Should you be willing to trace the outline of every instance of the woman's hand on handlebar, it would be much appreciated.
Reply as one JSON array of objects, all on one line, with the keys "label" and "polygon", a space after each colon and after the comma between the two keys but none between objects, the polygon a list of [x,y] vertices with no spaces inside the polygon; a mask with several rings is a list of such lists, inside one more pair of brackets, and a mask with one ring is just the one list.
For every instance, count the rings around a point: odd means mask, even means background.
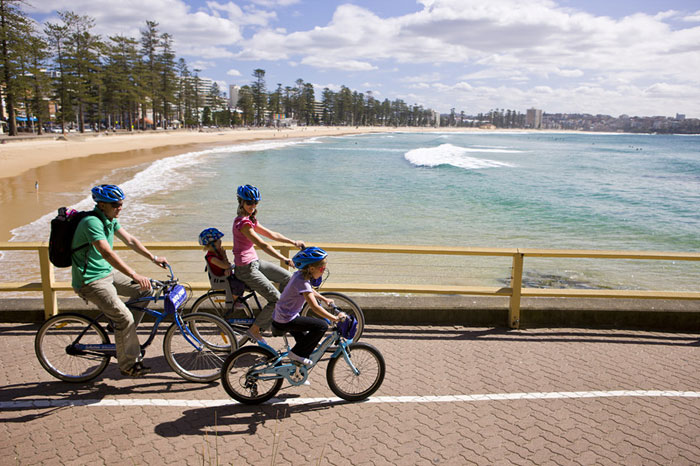
[{"label": "woman's hand on handlebar", "polygon": [[301,240],[295,240],[297,241],[293,241],[294,246],[300,249],[304,249],[305,247],[305,243]]}]

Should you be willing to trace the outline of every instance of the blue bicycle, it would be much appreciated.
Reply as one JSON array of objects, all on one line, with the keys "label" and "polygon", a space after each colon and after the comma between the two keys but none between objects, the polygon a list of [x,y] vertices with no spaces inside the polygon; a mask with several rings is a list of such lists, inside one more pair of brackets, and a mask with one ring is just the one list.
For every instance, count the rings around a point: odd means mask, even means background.
[{"label": "blue bicycle", "polygon": [[[167,318],[172,317],[173,321],[163,338],[163,353],[168,364],[176,373],[187,380],[195,382],[210,382],[219,379],[222,365],[227,356],[238,348],[234,333],[225,321],[213,315],[200,313],[182,316],[180,311],[191,295],[185,287],[179,284],[171,268],[168,264],[170,275],[166,281],[151,280],[154,295],[125,302],[129,309],[135,312],[143,312],[155,318],[149,337],[141,346],[142,355],[155,338],[159,325]],[[35,338],[35,352],[40,363],[52,376],[67,382],[85,382],[98,376],[106,369],[112,356],[116,356],[116,345],[110,342],[108,332],[99,322],[105,314],[93,318],[77,313],[66,313],[54,316],[43,323]],[[154,303],[158,301],[164,301],[163,311],[135,306],[145,302]]]},{"label": "blue bicycle", "polygon": [[272,398],[281,388],[285,379],[293,386],[302,385],[330,347],[337,347],[330,357],[326,372],[327,383],[335,395],[349,401],[359,401],[367,398],[377,391],[382,384],[386,371],[384,358],[377,348],[367,343],[353,342],[354,334],[348,332],[347,327],[339,324],[341,328],[335,326],[310,356],[312,364],[308,366],[286,359],[290,346],[286,334],[278,332],[273,328],[273,336],[284,336],[285,350],[277,351],[265,344],[251,345],[240,348],[227,358],[222,367],[222,384],[227,393],[234,399],[244,404],[259,404]]}]

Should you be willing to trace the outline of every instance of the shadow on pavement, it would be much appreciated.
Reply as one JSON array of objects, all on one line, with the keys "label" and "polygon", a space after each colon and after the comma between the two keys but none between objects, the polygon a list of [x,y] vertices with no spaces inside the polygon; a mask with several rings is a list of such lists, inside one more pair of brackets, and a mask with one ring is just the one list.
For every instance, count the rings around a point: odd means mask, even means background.
[{"label": "shadow on pavement", "polygon": [[[351,403],[346,401],[322,401],[300,405],[279,403],[279,396],[275,404],[264,404],[252,406],[237,403],[232,401],[230,405],[193,409],[184,411],[182,416],[175,420],[159,424],[155,428],[155,433],[163,437],[172,437],[196,435],[215,435],[219,436],[240,435],[256,435],[259,426],[282,419],[290,418],[295,415],[316,411],[332,409],[333,407]],[[225,433],[218,429],[226,427]]]},{"label": "shadow on pavement", "polygon": [[422,327],[410,328],[403,327],[394,329],[388,326],[377,329],[365,328],[363,334],[364,338],[389,339],[425,340],[441,339],[446,340],[501,341],[528,342],[583,342],[621,344],[679,346],[700,346],[700,337],[687,334],[653,333],[641,331],[633,332],[622,330],[596,331],[590,329],[578,331],[574,329],[565,331],[557,330],[548,331],[540,329],[524,330],[516,330],[501,328],[473,329],[466,327],[461,328],[457,327],[439,328]]}]

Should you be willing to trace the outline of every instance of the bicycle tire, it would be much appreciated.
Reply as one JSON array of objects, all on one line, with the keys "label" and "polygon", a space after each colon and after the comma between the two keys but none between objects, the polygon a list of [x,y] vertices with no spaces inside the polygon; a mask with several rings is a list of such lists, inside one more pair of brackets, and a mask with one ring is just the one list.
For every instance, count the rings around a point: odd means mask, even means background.
[{"label": "bicycle tire", "polygon": [[38,331],[35,338],[35,353],[41,365],[49,374],[63,381],[76,383],[88,381],[97,377],[105,370],[109,363],[111,355],[98,353],[80,354],[76,351],[71,355],[69,349],[80,333],[86,330],[79,341],[84,344],[109,344],[110,340],[104,329],[99,325],[83,315],[72,313],[56,315],[45,321]]},{"label": "bicycle tire", "polygon": [[[264,380],[254,379],[247,376],[250,369],[259,365],[264,365],[277,357],[274,353],[264,348],[257,346],[247,346],[241,348],[229,356],[222,367],[222,384],[226,392],[235,400],[241,403],[252,405],[259,404],[272,398],[281,388],[283,381],[281,377],[276,379]],[[259,393],[262,386],[263,392]]]},{"label": "bicycle tire", "polygon": [[[185,379],[190,381],[203,383],[215,381],[220,377],[222,366],[227,356],[238,348],[235,336],[229,325],[222,319],[211,314],[202,313],[182,315],[183,328],[189,329],[192,334],[185,337],[175,321],[168,329],[163,340],[163,351],[165,358],[172,370]],[[199,340],[200,348],[196,348],[190,341],[194,336]]]},{"label": "bicycle tire", "polygon": [[357,376],[346,362],[342,354],[328,362],[326,374],[327,382],[334,394],[347,401],[358,401],[366,399],[379,389],[384,380],[386,368],[383,356],[374,346],[364,343],[353,343],[347,349],[353,364],[360,372]]},{"label": "bicycle tire", "polygon": [[219,317],[223,319],[229,324],[237,339],[238,347],[243,346],[249,339],[245,333],[251,325],[237,324],[232,319],[255,319],[255,314],[247,302],[243,303],[243,307],[235,307],[232,309],[227,308],[226,303],[226,294],[224,290],[210,290],[198,298],[186,314],[190,314],[199,312],[211,314]]},{"label": "bicycle tire", "polygon": [[[364,315],[359,305],[352,299],[346,295],[338,292],[322,292],[321,294],[325,297],[332,299],[341,312],[354,316],[357,320],[357,330],[353,340],[355,342],[359,341],[364,329],[365,321]],[[315,315],[310,309],[309,305],[305,304],[300,314],[306,316],[306,315],[315,316]],[[326,306],[321,302],[318,303],[330,313],[335,314],[333,308]]]}]

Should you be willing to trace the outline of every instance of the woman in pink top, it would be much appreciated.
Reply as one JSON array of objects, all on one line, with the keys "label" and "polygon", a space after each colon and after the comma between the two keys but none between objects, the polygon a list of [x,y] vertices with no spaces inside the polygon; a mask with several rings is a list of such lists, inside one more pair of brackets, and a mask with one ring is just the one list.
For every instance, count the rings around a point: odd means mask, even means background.
[{"label": "woman in pink top", "polygon": [[[281,234],[268,229],[259,224],[256,217],[260,194],[256,187],[249,185],[239,186],[237,191],[238,203],[237,215],[233,225],[235,276],[250,288],[266,299],[267,304],[258,315],[247,336],[259,342],[264,342],[259,329],[269,329],[275,304],[279,300],[280,294],[291,278],[291,273],[278,265],[265,261],[259,260],[255,248],[256,246],[271,256],[285,262],[290,268],[294,266],[292,260],[282,255],[262,239],[261,235],[273,240],[290,244],[301,249],[305,247],[303,241],[294,241]],[[279,283],[280,287],[279,292],[271,282]]]}]

